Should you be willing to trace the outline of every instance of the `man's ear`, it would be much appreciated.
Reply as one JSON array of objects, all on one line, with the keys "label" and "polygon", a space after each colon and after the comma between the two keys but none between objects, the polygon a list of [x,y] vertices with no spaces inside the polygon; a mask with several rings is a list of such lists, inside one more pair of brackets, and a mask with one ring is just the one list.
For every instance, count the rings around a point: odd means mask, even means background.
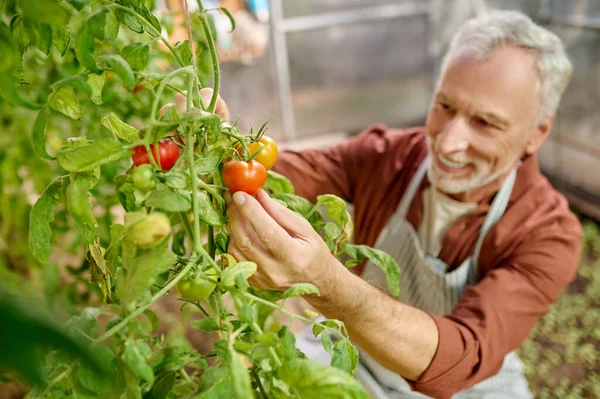
[{"label": "man's ear", "polygon": [[550,133],[555,117],[556,113],[554,113],[544,121],[537,126],[529,139],[525,148],[525,153],[528,155],[534,154],[544,142]]}]

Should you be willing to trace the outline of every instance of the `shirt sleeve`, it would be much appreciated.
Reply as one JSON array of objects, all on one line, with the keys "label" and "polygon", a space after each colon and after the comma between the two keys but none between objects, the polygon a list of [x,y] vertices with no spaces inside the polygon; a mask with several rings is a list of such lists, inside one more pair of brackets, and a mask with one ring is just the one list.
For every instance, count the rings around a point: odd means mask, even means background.
[{"label": "shirt sleeve", "polygon": [[324,194],[334,194],[351,203],[354,201],[355,187],[362,174],[361,169],[373,156],[372,146],[376,145],[377,138],[383,136],[388,127],[380,124],[371,126],[359,134],[350,138],[335,146],[324,150],[311,149],[298,152],[294,151],[281,151],[273,170],[287,177],[292,183],[298,195],[306,198],[312,202],[316,202],[316,196]]},{"label": "shirt sleeve", "polygon": [[437,351],[427,370],[412,384],[414,389],[432,397],[444,399],[496,374],[501,368],[505,355],[520,346],[541,316],[548,312],[552,303],[556,301],[563,290],[574,279],[579,261],[581,246],[581,226],[577,220],[569,228],[553,226],[534,234],[516,248],[512,255],[497,268],[487,273],[478,284],[467,288],[463,296],[451,314],[444,317],[431,315],[437,325],[440,337]]}]

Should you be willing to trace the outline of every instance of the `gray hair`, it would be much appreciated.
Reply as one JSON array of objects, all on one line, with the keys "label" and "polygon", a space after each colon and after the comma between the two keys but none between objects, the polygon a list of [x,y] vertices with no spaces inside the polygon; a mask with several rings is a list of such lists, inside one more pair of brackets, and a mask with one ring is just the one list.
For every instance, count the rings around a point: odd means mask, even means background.
[{"label": "gray hair", "polygon": [[474,18],[463,24],[453,38],[442,64],[442,72],[446,68],[448,63],[458,50],[467,49],[472,51],[478,56],[484,58],[488,57],[498,48],[504,45],[511,45],[523,48],[537,56],[537,70],[539,79],[538,83],[540,98],[539,120],[535,123],[541,123],[555,112],[559,105],[561,97],[569,82],[572,74],[572,65],[566,54],[562,41],[552,32],[536,24],[528,17],[520,12],[512,11],[494,11],[479,17]]}]

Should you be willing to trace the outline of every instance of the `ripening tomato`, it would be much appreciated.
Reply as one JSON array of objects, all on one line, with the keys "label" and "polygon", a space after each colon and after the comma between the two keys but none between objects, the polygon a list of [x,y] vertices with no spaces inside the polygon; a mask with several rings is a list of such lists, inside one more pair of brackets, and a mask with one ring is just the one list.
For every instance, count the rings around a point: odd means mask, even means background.
[{"label": "ripening tomato", "polygon": [[[161,170],[170,170],[176,162],[180,155],[180,150],[176,143],[169,139],[163,139],[159,141],[159,151]],[[133,147],[133,152],[132,159],[135,166],[139,166],[143,164],[150,164],[148,154],[144,145]],[[155,160],[157,158],[154,145],[150,145]]]},{"label": "ripening tomato", "polygon": [[154,178],[154,173],[152,167],[148,164],[143,164],[133,169],[132,176],[133,182],[135,186],[143,190],[150,190],[156,187],[156,181]]},{"label": "ripening tomato", "polygon": [[[176,291],[184,298],[190,301],[196,302],[204,300],[212,293],[216,286],[215,284],[205,280],[199,276],[193,276],[187,275],[176,285]],[[204,272],[207,277],[216,280],[219,278],[214,268],[210,268]]]},{"label": "ripening tomato", "polygon": [[260,163],[254,160],[249,162],[239,161],[228,162],[224,167],[223,172],[223,180],[227,188],[233,193],[239,191],[243,191],[253,196],[263,187],[266,182],[267,176],[266,168]]},{"label": "ripening tomato", "polygon": [[[258,151],[263,147],[262,149],[254,159],[263,165],[267,169],[265,170],[270,170],[274,165],[277,159],[278,153],[278,147],[275,141],[271,138],[265,135],[263,135],[258,142],[253,142],[248,144],[249,154],[250,156]],[[243,150],[242,145],[236,146],[237,151],[241,154]]]}]

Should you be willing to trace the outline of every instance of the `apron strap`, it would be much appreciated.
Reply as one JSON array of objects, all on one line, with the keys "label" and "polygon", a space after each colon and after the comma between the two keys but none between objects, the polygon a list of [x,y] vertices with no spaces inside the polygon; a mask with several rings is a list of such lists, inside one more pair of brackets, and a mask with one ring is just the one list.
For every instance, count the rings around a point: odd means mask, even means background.
[{"label": "apron strap", "polygon": [[406,193],[404,194],[397,211],[399,215],[403,219],[405,219],[410,205],[428,169],[429,165],[429,160],[430,158],[428,154],[419,167],[417,171],[411,180],[407,189]]},{"label": "apron strap", "polygon": [[498,193],[494,199],[482,226],[477,240],[471,260],[471,271],[473,282],[477,282],[478,266],[478,259],[483,242],[486,235],[501,218],[506,210],[516,178],[516,168],[510,172]]}]

